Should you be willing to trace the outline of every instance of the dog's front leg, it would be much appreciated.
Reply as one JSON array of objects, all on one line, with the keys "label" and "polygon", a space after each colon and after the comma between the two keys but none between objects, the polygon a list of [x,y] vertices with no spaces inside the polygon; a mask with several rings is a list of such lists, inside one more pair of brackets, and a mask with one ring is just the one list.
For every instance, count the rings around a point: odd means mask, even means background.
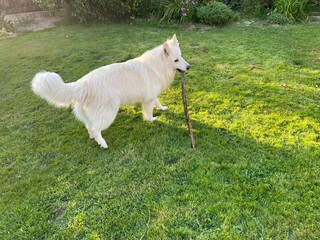
[{"label": "dog's front leg", "polygon": [[143,119],[147,121],[151,121],[152,122],[156,120],[157,118],[158,117],[153,117],[153,110],[155,105],[155,101],[145,101],[143,102],[142,103]]},{"label": "dog's front leg", "polygon": [[166,110],[169,108],[166,106],[162,106],[162,105],[159,100],[158,97],[155,101],[155,107],[156,107],[161,110]]}]

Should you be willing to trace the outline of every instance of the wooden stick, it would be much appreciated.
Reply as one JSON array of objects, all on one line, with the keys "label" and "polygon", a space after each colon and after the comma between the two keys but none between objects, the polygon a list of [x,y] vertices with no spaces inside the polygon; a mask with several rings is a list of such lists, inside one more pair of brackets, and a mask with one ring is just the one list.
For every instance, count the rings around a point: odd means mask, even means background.
[{"label": "wooden stick", "polygon": [[194,147],[196,146],[194,137],[193,132],[192,126],[190,120],[190,116],[189,118],[187,103],[186,98],[185,81],[184,77],[184,73],[185,72],[181,71],[181,78],[182,96],[183,103],[185,116],[186,117],[187,127],[188,125],[190,139],[191,145],[192,148],[196,148]]}]

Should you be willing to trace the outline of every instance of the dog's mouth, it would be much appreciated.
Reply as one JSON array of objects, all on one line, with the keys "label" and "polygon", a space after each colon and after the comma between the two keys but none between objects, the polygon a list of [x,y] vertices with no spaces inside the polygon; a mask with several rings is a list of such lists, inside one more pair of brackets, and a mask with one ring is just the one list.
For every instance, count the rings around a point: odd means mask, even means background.
[{"label": "dog's mouth", "polygon": [[190,65],[189,64],[186,68],[186,70],[182,70],[178,68],[176,70],[180,72],[181,74],[181,72],[185,72],[189,70],[190,69]]}]

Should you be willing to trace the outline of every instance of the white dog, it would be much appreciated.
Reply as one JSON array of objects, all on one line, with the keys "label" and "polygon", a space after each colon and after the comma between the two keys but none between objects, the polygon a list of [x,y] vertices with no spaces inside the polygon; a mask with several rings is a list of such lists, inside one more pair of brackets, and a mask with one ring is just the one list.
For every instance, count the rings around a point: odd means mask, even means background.
[{"label": "white dog", "polygon": [[176,70],[183,71],[189,70],[190,66],[182,57],[178,41],[175,34],[171,39],[167,40],[164,44],[146,52],[140,57],[121,63],[117,63],[101,67],[92,71],[77,81],[70,83],[65,83],[58,74],[51,72],[40,72],[36,74],[32,81],[32,88],[35,94],[46,100],[51,104],[57,107],[67,107],[72,106],[75,115],[80,121],[84,123],[88,131],[90,138],[94,138],[103,149],[109,147],[100,132],[109,127],[114,120],[121,105],[132,104],[142,101],[143,115],[144,119],[150,121],[157,120],[153,115],[154,106],[165,111],[167,107],[162,106],[157,98],[163,90],[169,86],[173,81]]}]

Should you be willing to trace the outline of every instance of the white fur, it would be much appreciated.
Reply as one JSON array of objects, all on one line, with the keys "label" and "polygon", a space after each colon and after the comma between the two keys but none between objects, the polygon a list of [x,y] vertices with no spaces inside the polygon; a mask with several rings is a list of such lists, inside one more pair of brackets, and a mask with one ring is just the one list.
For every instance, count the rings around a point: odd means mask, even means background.
[{"label": "white fur", "polygon": [[32,81],[32,89],[37,95],[46,100],[51,104],[57,107],[65,107],[72,106],[75,116],[86,125],[90,138],[94,138],[102,148],[109,147],[100,132],[109,127],[114,120],[121,105],[130,104],[141,102],[143,110],[143,116],[145,120],[154,121],[153,112],[154,107],[164,110],[168,108],[161,105],[157,97],[172,83],[176,70],[185,71],[190,68],[189,64],[182,58],[179,44],[175,35],[171,39],[166,41],[164,44],[146,52],[138,58],[132,59],[122,63],[117,63],[101,67],[92,71],[77,81],[72,83],[64,83],[62,79],[58,74],[50,72],[40,72],[36,74]]}]

